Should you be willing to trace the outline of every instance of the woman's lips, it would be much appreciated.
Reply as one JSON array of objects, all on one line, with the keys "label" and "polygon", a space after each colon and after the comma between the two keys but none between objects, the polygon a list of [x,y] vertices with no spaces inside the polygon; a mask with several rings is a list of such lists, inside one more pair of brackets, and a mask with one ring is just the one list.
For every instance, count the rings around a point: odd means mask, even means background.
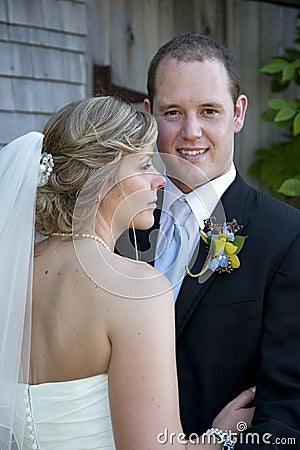
[{"label": "woman's lips", "polygon": [[152,201],[154,202],[150,202],[146,205],[151,208],[156,208],[157,206],[157,201]]}]

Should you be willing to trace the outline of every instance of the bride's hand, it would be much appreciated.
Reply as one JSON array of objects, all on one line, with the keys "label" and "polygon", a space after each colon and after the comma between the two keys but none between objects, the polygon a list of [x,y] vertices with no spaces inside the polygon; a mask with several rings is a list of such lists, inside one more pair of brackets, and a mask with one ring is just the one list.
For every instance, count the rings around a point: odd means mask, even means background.
[{"label": "bride's hand", "polygon": [[214,420],[212,425],[214,428],[218,428],[222,430],[230,430],[234,433],[239,433],[247,427],[245,425],[243,429],[241,425],[237,429],[237,425],[240,421],[246,424],[248,429],[251,425],[251,421],[254,413],[254,407],[248,408],[244,408],[254,400],[255,394],[252,389],[252,388],[244,391],[224,407]]}]

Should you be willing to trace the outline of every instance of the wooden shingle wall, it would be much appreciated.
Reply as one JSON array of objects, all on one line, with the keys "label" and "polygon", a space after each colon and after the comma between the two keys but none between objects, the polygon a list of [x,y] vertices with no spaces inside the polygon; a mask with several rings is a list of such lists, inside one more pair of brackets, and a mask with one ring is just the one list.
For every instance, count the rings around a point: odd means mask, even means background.
[{"label": "wooden shingle wall", "polygon": [[225,2],[221,0],[93,0],[87,0],[89,30],[92,30],[93,37],[90,49],[94,64],[101,65],[110,65],[112,69],[113,80],[115,84],[145,92],[146,86],[146,78],[148,65],[152,57],[161,45],[174,36],[190,32],[213,33],[216,38],[223,40],[225,35]]},{"label": "wooden shingle wall", "polygon": [[40,131],[51,114],[63,105],[71,101],[82,98],[86,95],[85,53],[86,49],[86,8],[85,1],[63,0],[0,0],[0,53],[1,57],[0,74],[0,146],[25,132],[32,130]]}]

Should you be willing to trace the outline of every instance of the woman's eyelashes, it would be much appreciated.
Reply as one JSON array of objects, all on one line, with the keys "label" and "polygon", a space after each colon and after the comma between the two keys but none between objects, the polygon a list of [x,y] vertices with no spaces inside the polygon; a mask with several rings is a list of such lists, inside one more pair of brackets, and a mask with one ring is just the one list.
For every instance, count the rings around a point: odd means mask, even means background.
[{"label": "woman's eyelashes", "polygon": [[145,163],[141,166],[141,170],[145,171],[151,168],[152,166],[152,160],[150,161]]}]

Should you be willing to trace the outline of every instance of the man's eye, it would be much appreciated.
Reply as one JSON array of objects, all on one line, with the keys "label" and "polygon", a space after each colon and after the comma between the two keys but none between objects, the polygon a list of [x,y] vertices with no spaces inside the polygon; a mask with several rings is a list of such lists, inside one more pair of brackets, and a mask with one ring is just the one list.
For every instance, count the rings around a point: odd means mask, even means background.
[{"label": "man's eye", "polygon": [[164,114],[167,116],[171,116],[173,117],[179,115],[179,112],[175,110],[170,110],[172,111],[168,111]]},{"label": "man's eye", "polygon": [[213,109],[206,109],[205,108],[204,113],[208,115],[213,115],[217,114],[217,111]]}]

